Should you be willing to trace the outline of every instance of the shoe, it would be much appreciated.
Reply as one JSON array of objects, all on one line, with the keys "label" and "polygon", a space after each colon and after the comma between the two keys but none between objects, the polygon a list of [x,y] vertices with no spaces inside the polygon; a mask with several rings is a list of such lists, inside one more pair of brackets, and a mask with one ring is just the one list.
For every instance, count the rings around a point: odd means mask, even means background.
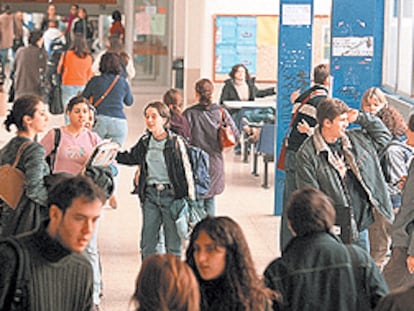
[{"label": "shoe", "polygon": [[117,201],[115,195],[112,195],[109,199],[109,204],[112,209],[117,209]]}]

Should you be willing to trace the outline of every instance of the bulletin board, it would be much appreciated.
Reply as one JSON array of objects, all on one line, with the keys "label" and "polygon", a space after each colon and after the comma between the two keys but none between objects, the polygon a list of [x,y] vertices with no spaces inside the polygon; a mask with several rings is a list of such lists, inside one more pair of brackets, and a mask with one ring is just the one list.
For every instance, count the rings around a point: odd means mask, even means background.
[{"label": "bulletin board", "polygon": [[221,82],[229,78],[228,75],[233,65],[240,63],[245,65],[248,69],[250,74],[256,77],[256,82],[276,82],[277,76],[277,50],[279,19],[279,15],[214,15],[214,43],[213,80],[216,82]]}]

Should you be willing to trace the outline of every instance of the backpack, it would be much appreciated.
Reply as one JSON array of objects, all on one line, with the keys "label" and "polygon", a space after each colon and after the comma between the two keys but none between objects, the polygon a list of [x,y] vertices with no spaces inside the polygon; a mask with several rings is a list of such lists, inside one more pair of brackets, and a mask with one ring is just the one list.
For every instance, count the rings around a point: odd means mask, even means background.
[{"label": "backpack", "polygon": [[30,310],[29,301],[29,291],[28,287],[29,281],[29,265],[30,257],[26,248],[22,246],[19,240],[12,236],[2,240],[1,241],[2,244],[8,244],[15,252],[16,256],[16,260],[15,287],[10,289],[15,291],[12,296],[9,307],[8,311]]},{"label": "backpack", "polygon": [[16,167],[26,147],[33,143],[30,141],[22,143],[17,152],[15,160],[12,165],[7,164],[0,166],[0,199],[13,209],[16,209],[20,201],[24,191],[25,175],[21,170]]},{"label": "backpack", "polygon": [[207,152],[196,146],[188,145],[187,148],[187,152],[190,162],[192,168],[194,181],[195,185],[196,199],[200,198],[206,194],[207,194],[210,189],[209,156]]},{"label": "backpack", "polygon": [[59,145],[61,137],[61,133],[60,128],[54,128],[55,135],[54,138],[54,147],[50,153],[46,158],[46,162],[47,162],[50,168],[50,170],[53,174],[54,165],[56,156],[57,149]]}]

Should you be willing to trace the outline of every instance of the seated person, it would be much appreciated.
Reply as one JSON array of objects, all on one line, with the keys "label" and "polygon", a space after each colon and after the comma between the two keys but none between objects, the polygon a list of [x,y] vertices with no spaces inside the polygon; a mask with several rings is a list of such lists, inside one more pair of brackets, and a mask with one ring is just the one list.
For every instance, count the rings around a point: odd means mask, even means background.
[{"label": "seated person", "polygon": [[[268,88],[261,90],[258,89],[255,84],[255,78],[250,77],[248,70],[244,64],[235,64],[229,74],[230,78],[225,80],[220,99],[220,104],[223,105],[224,101],[253,101],[258,97],[262,97],[271,96],[276,94],[275,87]],[[241,108],[243,109],[230,111],[236,125],[240,130],[244,130],[249,134],[253,134],[250,127],[247,125],[251,122],[255,123],[268,122],[274,122],[275,112],[274,108]]]}]

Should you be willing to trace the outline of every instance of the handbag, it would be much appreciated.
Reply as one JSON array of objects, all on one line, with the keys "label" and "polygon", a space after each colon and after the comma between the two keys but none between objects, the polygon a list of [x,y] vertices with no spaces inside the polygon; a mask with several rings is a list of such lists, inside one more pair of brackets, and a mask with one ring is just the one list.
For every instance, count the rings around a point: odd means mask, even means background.
[{"label": "handbag", "polygon": [[218,134],[222,149],[226,148],[227,147],[233,147],[236,143],[236,138],[233,131],[226,121],[226,116],[223,108],[220,108],[221,116],[221,120]]},{"label": "handbag", "polygon": [[24,191],[25,175],[21,170],[16,167],[24,151],[31,143],[31,141],[24,142],[19,148],[15,160],[12,165],[7,164],[0,166],[0,199],[13,209],[17,209],[16,208],[22,197]]}]

